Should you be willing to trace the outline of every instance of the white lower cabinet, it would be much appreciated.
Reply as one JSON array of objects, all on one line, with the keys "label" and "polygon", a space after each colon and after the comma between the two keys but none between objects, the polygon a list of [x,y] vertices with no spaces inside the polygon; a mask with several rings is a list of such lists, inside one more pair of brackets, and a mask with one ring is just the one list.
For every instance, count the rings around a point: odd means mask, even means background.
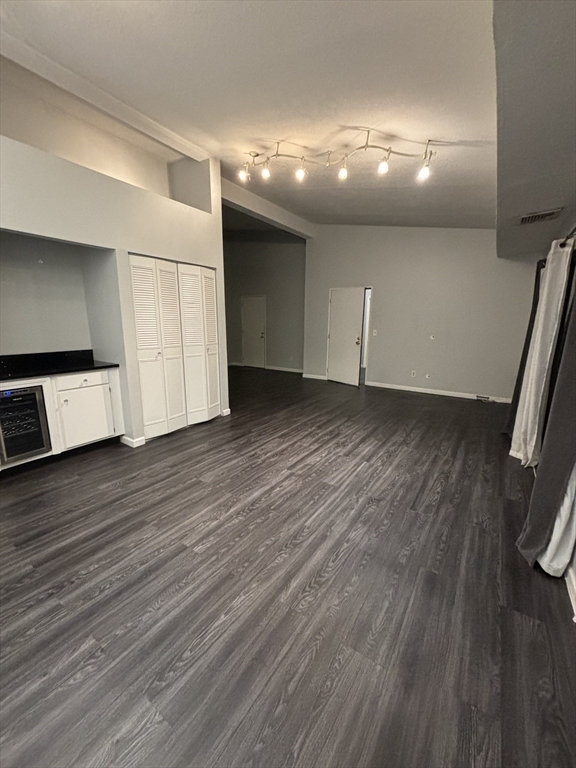
[{"label": "white lower cabinet", "polygon": [[65,449],[73,448],[113,436],[115,432],[110,390],[109,386],[105,384],[60,391],[58,395],[58,404],[62,434]]}]

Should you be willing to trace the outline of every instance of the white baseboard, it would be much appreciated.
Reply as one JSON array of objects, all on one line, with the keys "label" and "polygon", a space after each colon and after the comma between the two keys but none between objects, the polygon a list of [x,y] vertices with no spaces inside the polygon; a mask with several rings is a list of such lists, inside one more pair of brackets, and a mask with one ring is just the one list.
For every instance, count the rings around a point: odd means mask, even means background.
[{"label": "white baseboard", "polygon": [[229,366],[234,366],[243,367],[243,363],[239,362],[230,362],[229,360],[228,365]]},{"label": "white baseboard", "polygon": [[302,374],[303,370],[304,369],[293,368],[287,367],[283,367],[267,365],[266,368],[267,370],[271,370],[289,372],[298,373]]},{"label": "white baseboard", "polygon": [[228,409],[223,409],[221,415],[223,416],[227,416],[231,414],[231,412],[230,408],[226,408]]},{"label": "white baseboard", "polygon": [[566,583],[569,596],[571,601],[574,614],[573,620],[576,624],[576,562],[573,562],[566,571],[565,576]]},{"label": "white baseboard", "polygon": [[319,375],[315,374],[303,373],[303,378],[313,379],[320,380],[327,380],[327,376],[325,375]]},{"label": "white baseboard", "polygon": [[139,438],[133,439],[123,434],[120,439],[122,443],[132,448],[142,447],[146,442],[145,436]]},{"label": "white baseboard", "polygon": [[[425,394],[429,394],[453,397],[457,398],[478,399],[476,394],[439,390],[401,385],[388,384],[379,382],[366,381],[364,385],[368,386],[414,392]],[[512,399],[492,396],[488,396],[490,401],[501,403],[510,403]]]}]

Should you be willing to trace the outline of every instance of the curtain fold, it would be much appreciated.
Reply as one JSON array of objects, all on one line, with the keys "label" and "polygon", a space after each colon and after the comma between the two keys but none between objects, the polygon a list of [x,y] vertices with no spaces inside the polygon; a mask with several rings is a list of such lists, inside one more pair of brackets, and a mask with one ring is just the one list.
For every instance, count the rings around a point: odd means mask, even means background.
[{"label": "curtain fold", "polygon": [[542,272],[547,262],[543,259],[537,262],[535,279],[532,302],[527,332],[522,352],[518,373],[512,398],[508,412],[506,422],[502,430],[503,433],[512,437],[526,365],[529,350],[531,342],[537,309],[539,301],[540,289]]},{"label": "curtain fold", "polygon": [[524,373],[512,438],[511,455],[521,460],[524,466],[535,466],[539,460],[552,363],[561,320],[573,242],[569,241],[566,248],[561,247],[561,241],[554,241],[547,259],[541,282],[540,295]]},{"label": "curtain fold", "polygon": [[527,517],[517,545],[524,558],[532,565],[537,561],[553,575],[561,575],[569,563],[576,533],[576,508],[572,494],[574,487],[571,481],[576,463],[576,310],[574,298],[574,282],[576,278],[573,273],[569,296],[573,299],[567,310],[565,339],[562,356],[559,364],[556,384],[550,406],[547,426]]}]

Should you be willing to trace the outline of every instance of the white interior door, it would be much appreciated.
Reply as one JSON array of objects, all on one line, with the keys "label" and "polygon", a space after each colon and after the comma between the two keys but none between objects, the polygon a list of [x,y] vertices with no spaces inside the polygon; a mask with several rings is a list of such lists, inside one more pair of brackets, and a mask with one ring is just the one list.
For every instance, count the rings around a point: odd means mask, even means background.
[{"label": "white interior door", "polygon": [[216,290],[216,274],[214,269],[202,268],[202,286],[204,317],[205,345],[208,418],[212,418],[220,414],[219,361],[218,328],[217,315]]},{"label": "white interior door", "polygon": [[328,364],[327,379],[357,386],[359,382],[364,300],[365,288],[338,288],[330,290],[328,349]]},{"label": "white interior door", "polygon": [[195,265],[179,263],[178,270],[184,361],[187,413],[187,424],[194,424],[208,419],[208,404],[204,317],[202,290],[202,269]]},{"label": "white interior door", "polygon": [[161,336],[161,348],[164,370],[168,432],[186,426],[187,420],[184,378],[183,348],[182,343],[177,267],[176,263],[156,259],[158,296]]},{"label": "white interior door", "polygon": [[130,255],[130,261],[136,332],[136,340],[143,411],[144,435],[148,439],[168,432],[168,425],[164,371],[158,302],[156,261],[152,258]]},{"label": "white interior door", "polygon": [[243,365],[247,366],[265,368],[266,306],[266,296],[242,296],[241,301],[242,348]]}]

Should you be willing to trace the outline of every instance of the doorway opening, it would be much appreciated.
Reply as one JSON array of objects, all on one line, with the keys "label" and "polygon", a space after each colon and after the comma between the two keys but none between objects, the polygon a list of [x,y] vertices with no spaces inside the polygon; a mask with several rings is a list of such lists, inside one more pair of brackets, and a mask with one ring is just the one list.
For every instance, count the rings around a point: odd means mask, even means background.
[{"label": "doorway opening", "polygon": [[223,203],[222,207],[227,349],[229,370],[231,407],[234,407],[235,390],[245,386],[254,386],[254,380],[273,383],[276,374],[263,374],[263,370],[284,372],[301,376],[303,371],[304,351],[304,315],[305,291],[306,239]]}]

